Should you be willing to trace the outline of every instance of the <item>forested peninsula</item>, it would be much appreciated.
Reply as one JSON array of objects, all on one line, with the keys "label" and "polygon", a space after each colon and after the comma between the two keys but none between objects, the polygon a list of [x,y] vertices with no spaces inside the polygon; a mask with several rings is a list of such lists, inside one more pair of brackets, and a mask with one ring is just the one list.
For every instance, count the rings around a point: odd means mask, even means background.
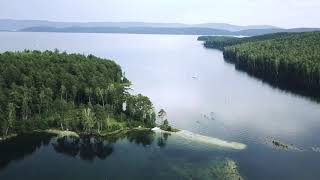
[{"label": "forested peninsula", "polygon": [[154,127],[155,123],[156,117],[152,103],[149,98],[139,94],[134,96],[127,91],[131,83],[124,75],[119,65],[110,60],[98,58],[92,55],[68,54],[66,52],[52,51],[45,51],[43,52],[26,50],[22,52],[3,52],[0,56],[0,136],[5,136],[38,130],[55,129],[77,131],[75,132],[96,133],[109,132],[129,127]]},{"label": "forested peninsula", "polygon": [[223,50],[225,60],[234,63],[237,69],[242,70],[265,81],[284,89],[296,92],[303,95],[311,96],[319,101],[320,95],[320,32],[306,32],[304,33],[279,33],[267,35],[243,38],[229,37],[199,37],[199,40],[205,41],[204,46],[208,48],[214,48]]}]

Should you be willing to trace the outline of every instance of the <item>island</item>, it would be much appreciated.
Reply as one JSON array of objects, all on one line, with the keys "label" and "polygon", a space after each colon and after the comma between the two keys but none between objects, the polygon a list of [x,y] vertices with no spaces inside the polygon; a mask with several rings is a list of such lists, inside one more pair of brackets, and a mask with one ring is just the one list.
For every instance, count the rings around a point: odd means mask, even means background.
[{"label": "island", "polygon": [[128,92],[131,83],[124,75],[120,66],[113,61],[96,57],[93,55],[69,54],[65,52],[53,51],[34,51],[27,50],[20,52],[5,52],[0,55],[0,133],[1,139],[9,138],[18,134],[40,131],[57,134],[61,136],[69,135],[76,136],[80,133],[102,135],[119,131],[137,128],[152,128],[155,126],[156,114],[152,103],[149,98],[140,94],[133,95]]},{"label": "island", "polygon": [[206,36],[197,38],[200,40],[205,41],[204,46],[208,48],[213,48],[223,50],[225,60],[235,64],[236,68],[261,79],[264,81],[283,89],[292,91],[304,95],[309,96],[317,100],[320,99],[319,91],[320,89],[320,32],[306,32],[302,33],[278,33],[266,35],[241,38],[233,37],[210,37]]}]

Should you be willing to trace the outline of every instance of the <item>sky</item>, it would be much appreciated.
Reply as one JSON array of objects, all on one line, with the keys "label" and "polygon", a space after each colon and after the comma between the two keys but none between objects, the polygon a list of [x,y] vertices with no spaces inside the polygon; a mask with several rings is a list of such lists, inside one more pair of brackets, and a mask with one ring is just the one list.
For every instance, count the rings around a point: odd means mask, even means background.
[{"label": "sky", "polygon": [[39,20],[89,22],[93,21],[130,22],[134,21],[151,22],[185,23],[189,24],[208,23],[227,23],[239,25],[271,25],[288,28],[299,27],[320,27],[320,0],[0,0],[0,19],[26,19]]}]

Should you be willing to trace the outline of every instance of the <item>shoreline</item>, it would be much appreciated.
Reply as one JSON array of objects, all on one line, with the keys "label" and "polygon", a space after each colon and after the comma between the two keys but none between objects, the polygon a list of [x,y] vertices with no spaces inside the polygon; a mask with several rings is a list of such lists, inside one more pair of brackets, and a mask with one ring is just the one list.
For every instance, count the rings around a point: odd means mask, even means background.
[{"label": "shoreline", "polygon": [[243,150],[247,148],[247,145],[239,142],[228,141],[221,139],[213,137],[203,135],[187,131],[187,130],[174,129],[173,131],[169,131],[163,130],[158,127],[151,128],[141,127],[135,127],[133,128],[126,128],[104,133],[94,133],[78,132],[66,130],[55,129],[39,130],[35,130],[28,133],[17,134],[9,135],[4,138],[0,139],[0,143],[10,140],[20,135],[26,134],[39,133],[44,133],[52,135],[57,137],[58,139],[68,137],[79,138],[87,136],[104,137],[108,138],[117,137],[121,137],[126,134],[132,132],[136,132],[151,131],[155,133],[159,132],[171,134],[178,136],[191,142],[203,143],[209,145],[217,146],[222,148],[238,150]]},{"label": "shoreline", "polygon": [[180,130],[176,132],[172,132],[166,131],[156,127],[151,130],[155,132],[160,132],[173,134],[179,136],[179,137],[187,140],[193,142],[203,143],[209,145],[217,146],[223,148],[237,150],[243,150],[247,148],[247,145],[242,143],[232,141],[228,141],[221,139],[213,137],[203,135],[195,133],[185,130]]},{"label": "shoreline", "polygon": [[54,135],[58,137],[58,138],[67,137],[74,137],[79,138],[82,136],[88,136],[106,137],[110,136],[119,135],[125,134],[131,131],[150,131],[153,129],[151,128],[139,127],[135,127],[133,128],[126,128],[113,131],[109,132],[101,133],[91,133],[81,132],[66,130],[54,129],[38,130],[34,130],[30,132],[18,134],[12,134],[2,137],[0,137],[0,143],[14,138],[21,135],[25,134],[40,133],[46,133]]},{"label": "shoreline", "polygon": [[20,134],[11,134],[6,136],[0,137],[0,143],[5,141],[8,140],[9,140],[18,136]]}]

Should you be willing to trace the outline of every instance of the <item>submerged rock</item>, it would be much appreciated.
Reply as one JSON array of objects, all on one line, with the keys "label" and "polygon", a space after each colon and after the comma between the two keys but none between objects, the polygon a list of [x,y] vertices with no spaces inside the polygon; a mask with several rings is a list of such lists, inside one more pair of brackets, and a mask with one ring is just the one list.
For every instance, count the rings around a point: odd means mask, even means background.
[{"label": "submerged rock", "polygon": [[233,160],[226,158],[213,158],[208,161],[204,162],[189,162],[185,160],[177,160],[172,162],[168,165],[169,167],[164,171],[167,171],[161,175],[164,177],[174,179],[184,179],[191,180],[196,179],[207,180],[211,180],[215,179],[220,180],[243,180],[244,178],[240,175],[237,164]]},{"label": "submerged rock", "polygon": [[289,145],[283,143],[277,140],[273,140],[272,142],[274,146],[279,147],[284,149],[288,149],[289,147]]}]

